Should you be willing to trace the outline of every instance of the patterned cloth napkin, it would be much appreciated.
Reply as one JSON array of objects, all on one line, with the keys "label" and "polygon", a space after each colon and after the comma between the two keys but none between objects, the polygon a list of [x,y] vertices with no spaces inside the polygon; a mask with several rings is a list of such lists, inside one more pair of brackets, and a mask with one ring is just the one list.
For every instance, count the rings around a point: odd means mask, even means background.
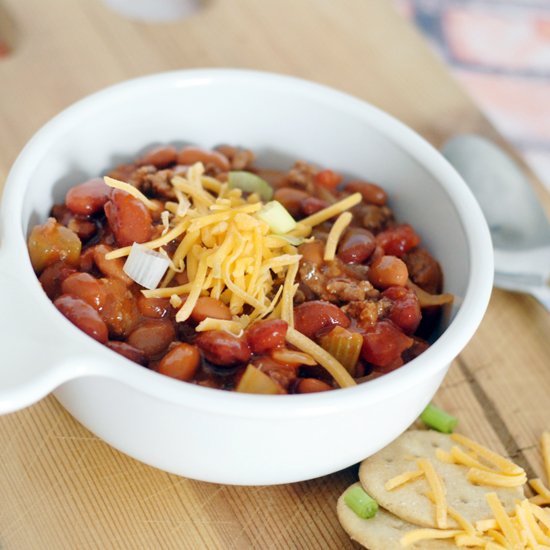
[{"label": "patterned cloth napkin", "polygon": [[550,191],[550,0],[396,0],[399,10],[417,25],[450,68],[453,73],[499,130],[521,153]]}]

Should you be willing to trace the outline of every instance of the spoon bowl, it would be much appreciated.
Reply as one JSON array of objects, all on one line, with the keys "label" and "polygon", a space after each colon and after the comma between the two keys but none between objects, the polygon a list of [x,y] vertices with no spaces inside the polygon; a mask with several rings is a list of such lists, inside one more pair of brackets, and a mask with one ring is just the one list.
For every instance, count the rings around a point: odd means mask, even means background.
[{"label": "spoon bowl", "polygon": [[482,209],[489,226],[495,252],[495,286],[503,289],[533,294],[550,312],[550,224],[528,179],[516,162],[505,152],[495,144],[487,139],[476,135],[459,135],[448,141],[442,149],[442,153],[463,178],[472,190]]}]

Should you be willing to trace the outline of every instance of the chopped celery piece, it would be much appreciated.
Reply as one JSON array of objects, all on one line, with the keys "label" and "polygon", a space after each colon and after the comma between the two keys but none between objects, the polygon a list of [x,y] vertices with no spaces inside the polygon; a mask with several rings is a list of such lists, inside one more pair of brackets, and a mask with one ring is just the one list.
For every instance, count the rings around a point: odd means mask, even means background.
[{"label": "chopped celery piece", "polygon": [[275,381],[262,371],[250,364],[249,363],[236,388],[236,392],[259,394],[276,394],[280,393],[280,387]]},{"label": "chopped celery piece", "polygon": [[277,201],[272,201],[265,204],[261,210],[257,214],[258,218],[266,222],[274,233],[283,234],[293,230],[296,226],[296,222],[294,219],[282,204]]},{"label": "chopped celery piece", "polygon": [[252,193],[257,193],[262,201],[269,201],[273,195],[273,190],[269,183],[255,174],[244,171],[230,171],[228,177],[229,188],[238,188],[244,191]]},{"label": "chopped celery piece", "polygon": [[343,365],[352,376],[356,376],[356,368],[363,343],[363,336],[358,333],[349,331],[340,326],[336,326],[328,333],[320,338],[320,346],[324,349]]},{"label": "chopped celery piece", "polygon": [[378,503],[364,491],[362,487],[358,485],[354,485],[345,492],[344,501],[349,508],[359,517],[365,519],[369,519],[375,516],[378,510]]},{"label": "chopped celery piece", "polygon": [[432,404],[429,404],[420,416],[420,419],[429,427],[443,433],[452,433],[458,422],[457,418],[449,414]]}]

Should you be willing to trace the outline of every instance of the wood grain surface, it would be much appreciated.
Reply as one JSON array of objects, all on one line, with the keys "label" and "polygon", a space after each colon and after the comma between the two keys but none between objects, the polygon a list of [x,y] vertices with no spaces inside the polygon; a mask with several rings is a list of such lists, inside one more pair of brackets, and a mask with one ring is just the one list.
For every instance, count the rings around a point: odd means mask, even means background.
[{"label": "wood grain surface", "polygon": [[[69,104],[91,92],[124,79],[158,71],[195,67],[244,67],[286,73],[325,83],[370,101],[404,121],[437,146],[455,132],[474,131],[497,138],[494,131],[413,28],[394,12],[388,0],[209,0],[195,16],[180,22],[153,25],[125,20],[107,9],[100,0],[0,0],[0,16],[14,46],[12,54],[0,61],[0,186],[22,146],[43,123]],[[335,511],[336,497],[357,477],[356,467],[308,482],[272,487],[230,487],[192,481],[150,468],[112,449],[71,418],[51,396],[29,409],[0,418],[0,549],[5,550],[48,549],[203,549],[249,549],[338,549],[355,548],[337,522]],[[486,316],[477,334],[453,365],[435,401],[460,418],[461,431],[520,461],[531,473],[543,475],[538,443],[541,432],[550,428],[550,317],[532,298],[495,290]],[[537,181],[533,182],[548,212],[550,201]]]}]

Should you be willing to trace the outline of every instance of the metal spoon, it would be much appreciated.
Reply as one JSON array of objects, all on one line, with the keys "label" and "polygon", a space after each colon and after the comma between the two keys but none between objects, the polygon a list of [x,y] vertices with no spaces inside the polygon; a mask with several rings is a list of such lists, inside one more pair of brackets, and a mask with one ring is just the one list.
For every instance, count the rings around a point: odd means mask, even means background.
[{"label": "metal spoon", "polygon": [[489,225],[495,253],[495,286],[506,290],[529,293],[536,298],[550,311],[550,224],[526,176],[518,165],[505,152],[492,142],[480,136],[474,135],[460,135],[449,140],[442,149],[442,153],[468,184],[480,204]]}]

